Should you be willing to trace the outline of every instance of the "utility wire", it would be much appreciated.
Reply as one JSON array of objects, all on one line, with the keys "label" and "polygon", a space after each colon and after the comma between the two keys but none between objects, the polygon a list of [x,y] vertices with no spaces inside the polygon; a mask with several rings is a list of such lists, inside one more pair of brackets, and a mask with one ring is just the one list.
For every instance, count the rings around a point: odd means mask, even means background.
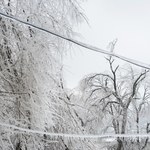
[{"label": "utility wire", "polygon": [[[132,59],[127,58],[123,56],[110,52],[107,51],[93,46],[70,38],[68,38],[59,34],[53,32],[37,26],[27,22],[21,20],[12,16],[5,14],[1,12],[0,11],[0,15],[5,17],[6,18],[22,23],[26,25],[34,28],[45,32],[51,34],[60,38],[68,41],[85,48],[96,52],[101,53],[118,58],[122,60],[130,63],[135,65],[146,69],[150,69],[150,65],[142,63]],[[17,126],[3,123],[0,123],[0,126],[2,126],[6,128],[10,128],[12,129],[21,131],[27,133],[39,134],[43,134],[55,137],[59,137],[74,138],[91,138],[89,139],[98,138],[102,138],[115,137],[113,138],[120,137],[128,137],[132,138],[139,137],[150,137],[150,135],[148,134],[114,134],[96,135],[86,135],[72,134],[56,133],[52,133],[41,131],[34,130],[22,128]]]},{"label": "utility wire", "polygon": [[132,59],[116,54],[112,52],[109,52],[106,50],[99,48],[96,47],[82,42],[69,38],[68,38],[64,36],[53,32],[54,31],[47,30],[38,26],[32,24],[21,20],[13,16],[8,15],[1,12],[0,11],[0,15],[5,17],[6,18],[22,23],[26,25],[42,31],[58,37],[62,39],[66,40],[77,45],[87,49],[93,51],[107,55],[112,56],[127,62],[135,65],[146,69],[150,69],[150,65],[140,62],[136,60]]},{"label": "utility wire", "polygon": [[53,137],[57,137],[72,138],[80,138],[84,139],[87,138],[91,139],[104,138],[111,138],[109,137],[113,138],[122,137],[130,138],[134,138],[138,137],[145,138],[150,137],[150,134],[110,134],[94,135],[81,134],[83,135],[76,134],[72,134],[58,133],[53,133],[41,131],[28,129],[23,128],[15,126],[15,125],[6,124],[4,123],[0,123],[0,126],[2,126],[6,128],[15,129],[13,130],[18,130],[27,134],[27,133],[36,134],[40,134],[45,135],[43,134]]}]

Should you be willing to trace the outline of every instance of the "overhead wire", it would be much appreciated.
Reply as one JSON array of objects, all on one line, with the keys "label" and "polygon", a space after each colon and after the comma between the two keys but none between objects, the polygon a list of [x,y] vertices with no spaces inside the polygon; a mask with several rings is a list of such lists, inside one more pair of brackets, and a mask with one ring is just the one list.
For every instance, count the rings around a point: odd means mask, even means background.
[{"label": "overhead wire", "polygon": [[70,134],[60,133],[56,133],[41,131],[29,129],[22,128],[20,127],[16,127],[18,126],[2,123],[0,121],[0,126],[2,126],[6,128],[10,128],[15,130],[15,131],[17,130],[21,132],[23,132],[27,134],[29,133],[34,134],[40,134],[44,135],[44,134],[48,136],[55,137],[73,138],[79,138],[83,139],[87,138],[91,139],[104,138],[115,138],[119,137],[130,138],[134,138],[138,137],[145,138],[150,137],[150,134],[103,134],[99,135],[89,134],[91,135],[85,134]]},{"label": "overhead wire", "polygon": [[26,25],[34,28],[39,30],[50,34],[56,36],[60,38],[68,41],[77,45],[86,49],[100,53],[111,56],[115,57],[119,59],[127,62],[142,68],[149,69],[150,69],[150,65],[146,64],[142,62],[140,62],[136,60],[125,57],[121,55],[115,54],[114,52],[110,52],[106,50],[93,46],[89,44],[84,43],[70,38],[64,36],[49,30],[43,28],[36,25],[32,24],[28,22],[23,21],[13,16],[8,15],[1,12],[0,11],[0,15],[6,18],[19,22]]},{"label": "overhead wire", "polygon": [[[49,30],[43,28],[36,25],[34,25],[28,22],[23,21],[13,16],[8,15],[1,12],[0,11],[0,15],[4,17],[21,23],[39,30],[50,34],[56,36],[60,38],[68,41],[82,47],[86,49],[100,53],[107,55],[112,56],[127,62],[135,65],[146,69],[150,69],[150,65],[140,62],[136,60],[125,57],[103,49],[99,48],[96,47],[89,44],[84,43],[70,38],[68,38],[64,36]],[[21,131],[26,133],[43,134],[56,137],[76,138],[97,138],[118,137],[133,137],[131,138],[140,137],[150,137],[150,135],[148,134],[113,134],[95,135],[85,135],[73,134],[57,133],[53,133],[41,131],[34,130],[22,128],[17,126],[3,123],[0,122],[0,126],[2,126],[6,128],[10,128],[12,129]]]}]

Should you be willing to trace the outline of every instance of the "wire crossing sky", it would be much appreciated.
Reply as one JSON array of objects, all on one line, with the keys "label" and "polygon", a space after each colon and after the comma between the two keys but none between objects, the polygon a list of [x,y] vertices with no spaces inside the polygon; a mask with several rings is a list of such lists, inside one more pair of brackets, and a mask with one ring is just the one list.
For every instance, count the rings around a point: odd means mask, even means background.
[{"label": "wire crossing sky", "polygon": [[[150,65],[146,64],[143,63],[133,59],[130,59],[126,57],[110,52],[96,47],[85,43],[83,43],[79,41],[74,40],[53,32],[37,26],[27,22],[21,20],[9,15],[5,14],[1,12],[0,11],[0,15],[5,17],[6,18],[13,20],[14,20],[21,23],[39,30],[53,35],[68,41],[85,48],[89,50],[93,51],[118,58],[122,60],[130,63],[135,65],[146,69],[150,69]],[[45,132],[36,130],[27,129],[8,124],[2,123],[0,121],[0,126],[11,129],[12,130],[26,133],[37,134],[43,134],[55,137],[59,137],[74,138],[98,138],[115,137],[150,137],[150,134],[116,134],[98,135],[88,135],[74,134],[56,133]]]},{"label": "wire crossing sky", "polygon": [[142,62],[136,61],[138,60],[130,59],[128,58],[114,53],[110,52],[107,51],[96,47],[85,43],[83,43],[79,41],[72,39],[68,38],[64,36],[53,32],[37,26],[30,23],[26,22],[14,17],[15,16],[12,16],[5,14],[1,12],[0,11],[0,15],[10,19],[24,24],[37,29],[44,32],[48,33],[63,39],[75,44],[87,49],[90,50],[100,53],[104,53],[103,54],[115,57],[127,62],[135,65],[146,69],[150,69],[150,65],[146,64]]}]

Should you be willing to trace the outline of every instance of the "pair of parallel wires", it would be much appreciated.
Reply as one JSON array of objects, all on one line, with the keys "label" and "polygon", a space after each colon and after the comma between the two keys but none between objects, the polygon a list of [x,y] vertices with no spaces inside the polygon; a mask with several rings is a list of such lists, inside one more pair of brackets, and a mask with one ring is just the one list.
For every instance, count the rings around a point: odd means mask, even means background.
[{"label": "pair of parallel wires", "polygon": [[[67,41],[68,41],[79,46],[89,50],[107,55],[115,57],[119,59],[127,62],[142,68],[150,70],[150,65],[146,64],[142,62],[140,62],[136,60],[125,57],[103,49],[93,46],[89,44],[78,41],[64,36],[49,30],[47,30],[36,25],[32,24],[28,22],[23,21],[13,16],[5,14],[1,12],[0,11],[0,15],[4,17],[5,18],[21,23],[33,28],[37,29],[46,33],[48,33],[55,36]],[[28,134],[40,134],[45,135],[43,134],[53,137],[58,137],[71,138],[75,138],[79,139],[79,138],[83,139],[87,138],[91,139],[104,138],[111,138],[122,137],[135,138],[137,137],[146,138],[150,137],[150,134],[111,134],[93,135],[89,134],[91,135],[81,134],[83,135],[75,134],[55,133],[46,132],[42,131],[27,129],[19,127],[18,127],[14,125],[7,124],[0,122],[0,126],[11,129]]]}]

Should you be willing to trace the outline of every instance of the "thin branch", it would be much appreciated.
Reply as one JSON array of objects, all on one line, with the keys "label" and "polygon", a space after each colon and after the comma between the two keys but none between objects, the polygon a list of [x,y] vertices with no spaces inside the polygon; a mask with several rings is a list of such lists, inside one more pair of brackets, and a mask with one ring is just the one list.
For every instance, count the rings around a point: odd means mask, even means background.
[{"label": "thin branch", "polygon": [[134,83],[132,88],[132,92],[131,96],[130,96],[128,101],[126,105],[127,109],[128,108],[134,96],[135,96],[138,84],[145,79],[146,75],[146,73],[149,71],[144,71],[146,72],[141,73],[137,78]]},{"label": "thin branch", "polygon": [[96,100],[96,102],[94,102],[91,106],[91,107],[95,105],[98,100],[99,102],[100,103],[111,96],[113,94],[110,94],[100,99]]},{"label": "thin branch", "polygon": [[0,89],[0,95],[1,93],[4,94],[19,94],[17,95],[28,94],[29,96],[29,93],[19,92],[7,91],[1,91]]},{"label": "thin branch", "polygon": [[110,104],[116,104],[120,105],[120,103],[115,101],[111,101],[107,102],[105,106],[104,106],[102,110],[104,111],[106,107]]}]

